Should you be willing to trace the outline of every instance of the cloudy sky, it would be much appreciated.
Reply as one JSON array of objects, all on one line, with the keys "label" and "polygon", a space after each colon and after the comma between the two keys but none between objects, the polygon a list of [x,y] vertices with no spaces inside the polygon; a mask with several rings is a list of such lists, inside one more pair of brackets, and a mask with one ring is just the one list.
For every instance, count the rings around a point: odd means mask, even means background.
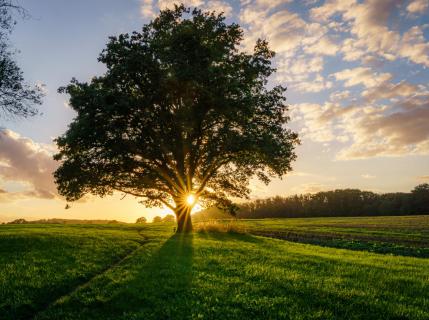
[{"label": "cloudy sky", "polygon": [[[264,0],[188,0],[185,5],[226,12],[227,22],[238,22],[246,32],[242,50],[250,50],[257,38],[266,38],[277,53],[275,64],[278,71],[270,83],[288,86],[287,96],[290,107],[291,127],[300,134],[302,145],[298,147],[298,158],[294,166],[294,172],[283,179],[274,181],[267,187],[256,182],[252,183],[253,198],[350,187],[370,190],[378,192],[409,191],[416,185],[429,180],[429,0],[312,1]],[[121,195],[100,199],[88,198],[64,211],[65,201],[58,196],[51,174],[57,165],[51,158],[56,148],[51,140],[64,132],[74,115],[67,103],[68,97],[57,93],[57,88],[68,83],[73,76],[82,81],[104,72],[104,67],[97,62],[97,57],[105,45],[108,36],[138,30],[155,16],[160,8],[171,6],[174,1],[156,0],[21,0],[20,4],[30,12],[31,17],[18,23],[12,36],[13,45],[21,52],[16,56],[28,82],[46,84],[46,97],[40,109],[43,114],[28,120],[0,121],[0,222],[20,217],[31,219],[55,217],[74,218],[104,218],[131,221],[142,215],[149,217],[166,214],[166,210],[144,209],[133,196],[120,200]]]}]

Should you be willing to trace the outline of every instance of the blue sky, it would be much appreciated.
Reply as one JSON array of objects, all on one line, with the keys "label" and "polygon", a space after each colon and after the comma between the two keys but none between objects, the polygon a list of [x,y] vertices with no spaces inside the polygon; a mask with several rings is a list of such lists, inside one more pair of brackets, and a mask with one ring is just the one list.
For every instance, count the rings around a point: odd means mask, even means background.
[{"label": "blue sky", "polygon": [[[271,85],[280,83],[288,87],[287,97],[290,105],[291,127],[299,133],[302,141],[293,173],[266,186],[252,181],[253,198],[352,187],[382,192],[397,191],[408,191],[417,184],[429,181],[429,37],[429,6],[427,0],[402,1],[398,0],[372,1],[343,0],[337,1],[238,0],[230,1],[185,0],[185,5],[224,11],[228,22],[238,22],[246,32],[242,50],[250,50],[258,37],[266,38],[277,53],[275,61],[278,71],[271,81]],[[120,201],[118,195],[107,199],[89,199],[73,206],[71,210],[63,211],[65,203],[56,193],[51,174],[57,164],[50,158],[55,149],[52,139],[63,133],[74,116],[73,112],[67,105],[67,96],[56,93],[59,86],[67,84],[73,76],[82,81],[103,73],[104,67],[96,61],[109,36],[138,30],[163,8],[171,6],[174,1],[154,0],[93,0],[89,1],[41,0],[37,1],[21,0],[20,4],[32,14],[29,19],[19,20],[11,38],[19,53],[17,58],[28,82],[45,84],[47,93],[40,111],[44,114],[27,120],[9,121],[1,120],[0,126],[4,127],[0,147],[0,220],[21,217],[35,218],[44,217],[112,218],[131,221],[142,215],[166,214],[167,210],[154,210],[142,208],[133,197]]]}]

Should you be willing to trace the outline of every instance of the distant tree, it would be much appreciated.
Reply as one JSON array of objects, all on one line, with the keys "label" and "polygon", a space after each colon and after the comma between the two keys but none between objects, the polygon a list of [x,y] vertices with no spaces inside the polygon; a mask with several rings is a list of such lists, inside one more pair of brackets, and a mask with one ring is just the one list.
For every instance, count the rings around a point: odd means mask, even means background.
[{"label": "distant tree", "polygon": [[13,58],[13,52],[9,40],[9,35],[16,22],[14,18],[14,14],[25,16],[26,12],[22,7],[18,5],[12,0],[0,0],[0,110],[7,116],[19,116],[26,117],[35,115],[38,112],[34,105],[41,104],[43,95],[43,91],[41,86],[37,86],[33,87],[25,83],[22,71],[18,66]]},{"label": "distant tree", "polygon": [[155,216],[152,221],[152,223],[158,223],[162,222],[162,218],[159,216]]},{"label": "distant tree", "polygon": [[413,189],[411,193],[412,195],[412,201],[411,199],[413,210],[414,210],[416,214],[429,214],[429,184],[425,183],[417,186]]},{"label": "distant tree", "polygon": [[175,219],[174,215],[169,214],[165,216],[162,220],[164,222],[170,223],[174,223],[176,219]]},{"label": "distant tree", "polygon": [[136,222],[138,224],[143,224],[147,223],[147,221],[146,217],[141,217],[137,219]]},{"label": "distant tree", "polygon": [[152,22],[144,26],[141,33],[123,34],[118,37],[111,37],[106,49],[101,54],[99,60],[106,65],[107,71],[103,76],[93,78],[90,83],[81,83],[75,80],[59,91],[70,94],[70,105],[78,113],[67,132],[56,140],[59,152],[54,158],[62,163],[54,174],[59,192],[70,201],[77,200],[87,193],[103,196],[118,191],[140,197],[146,206],[166,206],[175,212],[179,232],[192,231],[191,211],[196,199],[205,206],[215,205],[231,212],[236,208],[230,198],[246,198],[249,194],[249,179],[255,176],[267,184],[271,177],[282,176],[291,170],[291,162],[295,159],[294,146],[298,143],[297,135],[286,128],[287,118],[284,93],[286,89],[281,86],[266,88],[268,78],[276,70],[271,67],[272,52],[265,41],[258,40],[251,55],[239,51],[244,31],[236,24],[225,25],[224,16],[180,7],[171,10],[165,10]]},{"label": "distant tree", "polygon": [[17,219],[10,222],[7,224],[24,224],[28,223],[25,219],[21,218],[19,219]]}]

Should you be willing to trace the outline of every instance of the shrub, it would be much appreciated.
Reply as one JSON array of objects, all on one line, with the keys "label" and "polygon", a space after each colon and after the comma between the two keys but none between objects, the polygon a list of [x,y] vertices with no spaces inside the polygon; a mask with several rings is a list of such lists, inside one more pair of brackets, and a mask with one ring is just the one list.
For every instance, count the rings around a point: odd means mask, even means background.
[{"label": "shrub", "polygon": [[162,220],[164,222],[170,223],[174,223],[176,220],[175,216],[171,214],[169,214],[165,216]]},{"label": "shrub", "polygon": [[152,221],[152,223],[158,223],[162,222],[162,218],[159,216],[155,216]]},{"label": "shrub", "polygon": [[143,224],[147,223],[147,221],[146,217],[141,217],[137,219],[136,222],[136,223]]},{"label": "shrub", "polygon": [[203,233],[207,232],[228,233],[236,233],[243,234],[247,232],[245,226],[239,223],[235,220],[226,220],[228,221],[222,220],[210,220],[212,221],[202,222],[195,224],[195,230],[198,232]]}]

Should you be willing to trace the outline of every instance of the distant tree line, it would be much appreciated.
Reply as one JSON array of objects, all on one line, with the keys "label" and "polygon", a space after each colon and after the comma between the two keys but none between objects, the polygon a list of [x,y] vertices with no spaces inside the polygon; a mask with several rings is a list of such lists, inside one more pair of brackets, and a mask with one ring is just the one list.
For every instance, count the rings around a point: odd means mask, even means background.
[{"label": "distant tree line", "polygon": [[238,218],[267,218],[318,217],[341,216],[369,216],[429,214],[429,184],[422,184],[415,187],[410,193],[404,193],[400,192],[379,194],[368,191],[362,191],[358,189],[341,189],[337,190],[320,192],[313,194],[296,195],[285,197],[278,196],[254,201],[241,205],[237,215]]},{"label": "distant tree line", "polygon": [[[163,217],[163,218],[159,216],[155,216],[152,221],[152,223],[163,223],[161,222],[168,223],[174,223],[175,221],[175,216],[171,214],[169,214]],[[136,220],[137,225],[138,224],[146,224],[148,221],[146,217],[141,217]]]},{"label": "distant tree line", "polygon": [[45,219],[33,220],[29,221],[25,219],[21,218],[19,218],[14,220],[7,223],[8,224],[116,224],[125,223],[120,221],[114,220],[93,219],[89,220],[73,219],[58,219],[60,218]]},{"label": "distant tree line", "polygon": [[[380,194],[368,191],[364,191],[357,189],[341,189],[337,190],[320,192],[313,194],[306,194],[283,197],[278,196],[265,199],[260,199],[245,203],[240,205],[235,218],[244,219],[272,218],[326,217],[339,216],[359,216],[406,215],[429,214],[429,184],[421,184],[416,187],[409,193],[400,192]],[[213,219],[227,219],[232,217],[216,208],[212,207],[194,214],[194,221],[203,221]]]},{"label": "distant tree line", "polygon": [[169,214],[164,217],[163,218],[159,216],[155,216],[152,221],[154,223],[162,223],[160,222],[169,223],[174,223],[176,220],[175,216],[171,214]]}]

